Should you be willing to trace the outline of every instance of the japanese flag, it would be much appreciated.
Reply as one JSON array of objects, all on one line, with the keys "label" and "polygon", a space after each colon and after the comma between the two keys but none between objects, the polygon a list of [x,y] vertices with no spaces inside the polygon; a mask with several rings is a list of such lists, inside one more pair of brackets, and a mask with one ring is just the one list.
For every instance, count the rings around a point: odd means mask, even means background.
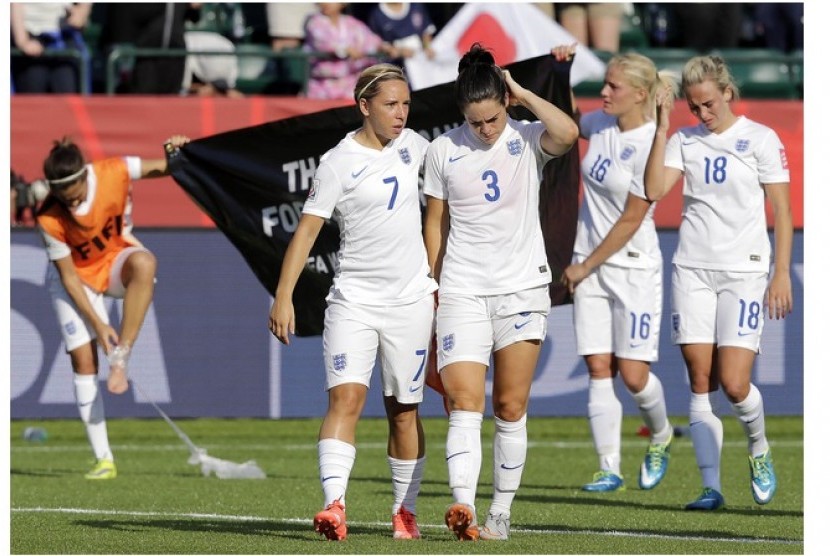
[{"label": "japanese flag", "polygon": [[[577,40],[543,12],[531,4],[515,3],[471,3],[466,4],[447,24],[434,39],[431,46],[436,55],[431,61],[422,51],[406,61],[406,69],[412,89],[416,90],[455,80],[457,76],[457,65],[462,55],[477,41],[493,52],[496,63],[500,66],[550,53],[552,46],[576,44]],[[603,79],[606,65],[586,47],[578,44],[571,72],[571,84],[574,85],[586,79]]]}]

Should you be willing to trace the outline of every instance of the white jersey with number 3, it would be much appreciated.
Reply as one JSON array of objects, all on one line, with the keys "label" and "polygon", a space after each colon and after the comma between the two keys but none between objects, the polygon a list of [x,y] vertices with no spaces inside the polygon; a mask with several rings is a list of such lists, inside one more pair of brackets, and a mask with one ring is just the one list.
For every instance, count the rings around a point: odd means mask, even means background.
[{"label": "white jersey with number 3", "polygon": [[516,121],[509,117],[505,129],[493,145],[486,145],[472,133],[468,125],[464,124],[435,139],[430,145],[426,160],[424,194],[448,201],[450,216],[450,227],[440,280],[442,293],[461,293],[479,295],[496,295],[521,291],[549,283],[551,279],[539,217],[539,190],[543,167],[552,157],[541,149],[540,138],[545,129],[541,122]]},{"label": "white jersey with number 3", "polygon": [[789,183],[789,172],[784,148],[776,133],[770,128],[741,116],[730,128],[719,135],[708,131],[703,124],[678,130],[670,139],[666,148],[665,165],[682,170],[684,174],[684,203],[678,243],[673,262],[680,265],[714,270],[753,271],[769,271],[771,247],[766,225],[764,184]]},{"label": "white jersey with number 3", "polygon": [[379,151],[360,145],[354,138],[355,132],[351,132],[336,146],[322,156],[302,212],[327,219],[333,216],[340,227],[340,245],[337,271],[327,300],[337,299],[371,305],[397,305],[415,302],[436,289],[438,284],[430,277],[422,234],[418,175],[429,142],[411,129],[404,129],[401,135]]},{"label": "white jersey with number 3", "polygon": [[[580,208],[574,252],[584,260],[599,246],[623,213],[629,194],[646,200],[643,175],[656,127],[655,122],[648,122],[641,126],[624,132],[619,129],[616,117],[608,115],[600,110],[585,114],[580,121],[581,135],[587,138],[589,142],[587,151],[581,162],[584,198]],[[631,268],[653,268],[663,264],[653,217],[655,204],[651,205],[635,235],[618,251],[606,260],[607,264]]]}]

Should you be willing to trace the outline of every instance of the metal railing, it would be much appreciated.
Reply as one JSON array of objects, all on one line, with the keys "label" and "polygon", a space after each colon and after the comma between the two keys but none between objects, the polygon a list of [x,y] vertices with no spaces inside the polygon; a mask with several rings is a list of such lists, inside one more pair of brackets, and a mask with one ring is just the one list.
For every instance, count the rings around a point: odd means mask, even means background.
[{"label": "metal railing", "polygon": [[[309,58],[335,58],[331,53],[291,50],[275,51],[264,45],[260,48],[249,46],[231,51],[204,50],[190,51],[186,49],[138,48],[128,44],[115,46],[108,54],[106,64],[106,94],[114,95],[119,80],[117,69],[122,62],[141,57],[185,57],[189,55],[252,57],[262,57],[274,59],[295,60],[301,61],[303,70],[300,82],[302,94],[306,92],[310,73]],[[366,56],[375,56],[371,54]]]},{"label": "metal railing", "polygon": [[79,85],[79,93],[83,95],[87,95],[91,93],[90,86],[90,67],[82,52],[72,49],[46,49],[38,56],[30,56],[24,53],[19,48],[11,48],[10,53],[11,57],[28,58],[34,60],[41,58],[63,58],[70,59],[74,62],[78,69]]}]

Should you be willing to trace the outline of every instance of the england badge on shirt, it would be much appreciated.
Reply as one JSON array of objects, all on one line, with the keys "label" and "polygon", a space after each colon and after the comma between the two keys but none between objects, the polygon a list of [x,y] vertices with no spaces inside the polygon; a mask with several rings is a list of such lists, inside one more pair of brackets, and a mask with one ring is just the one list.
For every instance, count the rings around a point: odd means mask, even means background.
[{"label": "england badge on shirt", "polygon": [[522,148],[522,143],[521,139],[514,139],[507,142],[507,148],[510,155],[517,156],[521,154]]},{"label": "england badge on shirt", "polygon": [[408,165],[411,163],[412,159],[410,154],[408,150],[409,149],[405,147],[398,150],[401,159],[404,163]]}]

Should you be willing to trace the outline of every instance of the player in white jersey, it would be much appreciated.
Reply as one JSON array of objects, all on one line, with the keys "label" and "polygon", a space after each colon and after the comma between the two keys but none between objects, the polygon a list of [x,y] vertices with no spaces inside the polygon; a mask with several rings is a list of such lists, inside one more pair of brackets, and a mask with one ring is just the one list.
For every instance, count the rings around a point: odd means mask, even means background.
[{"label": "player in white jersey", "polygon": [[[673,429],[667,417],[665,398],[661,382],[650,370],[650,363],[657,360],[662,307],[662,260],[653,218],[654,204],[646,199],[643,182],[643,174],[655,129],[655,96],[658,89],[677,87],[666,73],[659,73],[651,60],[639,54],[629,53],[613,57],[608,63],[601,95],[604,107],[580,117],[580,133],[588,142],[588,149],[582,160],[583,201],[580,209],[572,264],[563,271],[562,281],[574,296],[574,320],[578,354],[583,356],[589,373],[588,417],[600,469],[582,490],[593,492],[611,492],[625,487],[621,468],[621,444],[622,406],[614,391],[613,379],[619,372],[652,435],[639,474],[639,486],[647,490],[656,487],[666,474]],[[575,46],[560,46],[551,51],[559,61],[572,59]]]},{"label": "player in white jersey", "polygon": [[[546,328],[550,302],[547,286],[551,280],[539,219],[539,188],[544,164],[553,157],[566,153],[577,139],[578,127],[568,115],[515,82],[509,74],[496,66],[492,54],[476,44],[460,60],[455,97],[467,123],[433,140],[427,156],[424,191],[427,196],[427,213],[424,230],[430,264],[440,284],[437,323],[438,364],[450,414],[446,451],[450,484],[454,501],[445,514],[445,522],[460,540],[507,540],[509,533],[511,505],[521,479],[527,448],[526,414],[529,392]],[[481,464],[481,427],[485,405],[485,375],[493,355],[494,469],[494,494],[483,529],[478,529],[475,508],[475,496]],[[515,121],[507,114],[507,105],[523,105],[539,118],[538,122]]]},{"label": "player in white jersey", "polygon": [[335,277],[327,301],[323,338],[329,405],[319,433],[318,451],[320,476],[325,508],[314,517],[315,530],[330,540],[346,539],[345,493],[355,458],[355,429],[364,405],[376,359],[380,354],[382,391],[389,424],[388,462],[392,473],[394,498],[392,513],[393,536],[397,539],[420,539],[415,506],[425,463],[423,432],[417,408],[422,399],[425,370],[434,316],[434,298],[437,284],[430,275],[421,230],[421,208],[417,180],[429,142],[406,126],[411,96],[401,68],[388,64],[379,64],[363,70],[355,88],[355,99],[363,118],[363,125],[322,156],[299,224],[286,253],[269,320],[269,329],[285,345],[295,330],[293,291],[325,219],[332,217],[339,223],[341,240]]},{"label": "player in white jersey", "polygon": [[[698,126],[681,128],[666,142],[672,101],[659,98],[657,130],[645,173],[646,193],[651,200],[661,199],[682,175],[684,202],[678,246],[673,259],[671,328],[674,343],[680,346],[688,370],[691,390],[690,429],[704,488],[700,496],[685,507],[690,510],[716,510],[724,505],[719,471],[723,429],[714,404],[720,386],[748,437],[750,488],[757,504],[769,503],[778,487],[765,429],[762,395],[750,380],[764,322],[765,306],[770,318],[783,319],[793,308],[790,268],[793,229],[789,197],[789,175],[784,147],[773,130],[733,113],[730,104],[739,94],[725,62],[717,56],[698,56],[686,62],[681,83],[690,111],[701,122]],[[773,264],[766,224],[764,196],[768,197],[774,213],[775,255]]]}]

